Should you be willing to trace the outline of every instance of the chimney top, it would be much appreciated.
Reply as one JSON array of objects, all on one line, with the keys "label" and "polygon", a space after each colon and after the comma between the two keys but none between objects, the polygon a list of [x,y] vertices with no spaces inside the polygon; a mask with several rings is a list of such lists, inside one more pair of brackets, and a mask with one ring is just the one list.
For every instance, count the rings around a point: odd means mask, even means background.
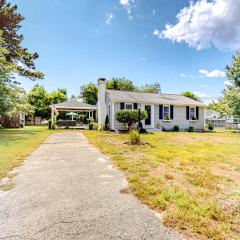
[{"label": "chimney top", "polygon": [[98,82],[102,82],[100,81],[105,82],[106,80],[106,78],[100,78],[99,77]]}]

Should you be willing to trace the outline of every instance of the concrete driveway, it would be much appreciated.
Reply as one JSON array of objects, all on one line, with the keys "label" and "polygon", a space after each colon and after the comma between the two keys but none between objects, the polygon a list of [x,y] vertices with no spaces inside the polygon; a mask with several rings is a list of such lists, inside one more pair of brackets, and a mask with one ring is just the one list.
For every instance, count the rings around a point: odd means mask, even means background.
[{"label": "concrete driveway", "polygon": [[18,169],[19,173],[14,180],[16,187],[10,191],[4,192],[0,192],[0,239],[48,239],[105,239],[161,239],[165,240],[172,239],[180,239],[180,236],[164,227],[154,212],[138,202],[136,198],[129,194],[120,193],[121,189],[127,186],[126,180],[122,174],[114,168],[110,160],[106,159],[94,146],[90,145],[85,137],[81,132],[74,131],[53,134],[43,144],[28,157],[23,165]]}]

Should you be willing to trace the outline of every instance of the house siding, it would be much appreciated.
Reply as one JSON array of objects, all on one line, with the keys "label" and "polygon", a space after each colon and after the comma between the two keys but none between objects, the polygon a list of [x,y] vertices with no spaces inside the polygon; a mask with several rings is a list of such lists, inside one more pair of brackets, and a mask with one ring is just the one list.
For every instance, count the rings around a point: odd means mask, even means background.
[{"label": "house siding", "polygon": [[203,107],[199,107],[199,119],[194,121],[188,120],[186,118],[186,106],[174,106],[173,113],[173,119],[168,121],[166,121],[159,119],[159,105],[155,105],[154,108],[154,117],[155,121],[154,122],[154,126],[157,130],[158,127],[160,130],[164,127],[165,129],[169,130],[173,129],[174,126],[177,125],[179,126],[180,130],[187,130],[190,126],[194,127],[195,130],[204,130],[205,122],[204,113],[204,109]]},{"label": "house siding", "polygon": [[[194,121],[187,120],[186,117],[186,106],[174,106],[173,111],[173,119],[168,121],[166,121],[159,119],[159,105],[154,105],[154,129],[158,130],[162,130],[163,127],[168,130],[172,130],[175,125],[178,125],[181,131],[187,130],[190,126],[194,127],[195,130],[204,130],[205,122],[204,113],[205,109],[203,107],[199,107],[199,119]],[[111,118],[110,122],[110,126],[112,130],[117,130],[121,131],[122,130],[126,130],[126,128],[123,123],[118,122],[115,117],[117,111],[120,110],[120,103],[114,103],[114,113],[113,111],[113,107],[111,107],[111,117],[114,117],[114,122]],[[109,98],[105,100],[107,104],[112,104],[110,99]]]}]

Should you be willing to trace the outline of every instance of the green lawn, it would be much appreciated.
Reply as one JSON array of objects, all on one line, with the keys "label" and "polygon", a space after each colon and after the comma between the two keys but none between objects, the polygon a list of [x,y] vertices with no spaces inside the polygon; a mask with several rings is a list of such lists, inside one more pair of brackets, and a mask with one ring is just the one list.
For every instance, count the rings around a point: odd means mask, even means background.
[{"label": "green lawn", "polygon": [[0,179],[8,175],[9,171],[16,167],[20,165],[25,158],[27,156],[41,144],[49,135],[53,133],[53,131],[49,131],[46,126],[42,127],[26,127],[22,129],[1,129],[0,132]]},{"label": "green lawn", "polygon": [[103,153],[108,154],[116,165],[124,172],[129,182],[130,189],[142,202],[147,204],[153,209],[161,213],[162,221],[168,226],[174,228],[188,236],[198,239],[240,239],[240,137],[240,133],[158,133],[142,135],[142,141],[149,143],[149,145],[139,146],[132,146],[125,144],[128,140],[128,135],[112,133],[92,131],[84,131],[84,134],[89,138],[90,142],[94,144],[101,149]]}]

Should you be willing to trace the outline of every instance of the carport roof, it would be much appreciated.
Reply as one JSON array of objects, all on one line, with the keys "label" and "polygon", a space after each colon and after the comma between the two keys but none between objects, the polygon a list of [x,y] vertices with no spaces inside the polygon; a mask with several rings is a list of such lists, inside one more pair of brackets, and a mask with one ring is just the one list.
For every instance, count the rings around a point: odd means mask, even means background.
[{"label": "carport roof", "polygon": [[95,105],[86,104],[86,103],[78,101],[68,101],[64,102],[58,104],[54,104],[50,106],[53,107],[59,110],[96,110],[97,108],[97,106]]}]

